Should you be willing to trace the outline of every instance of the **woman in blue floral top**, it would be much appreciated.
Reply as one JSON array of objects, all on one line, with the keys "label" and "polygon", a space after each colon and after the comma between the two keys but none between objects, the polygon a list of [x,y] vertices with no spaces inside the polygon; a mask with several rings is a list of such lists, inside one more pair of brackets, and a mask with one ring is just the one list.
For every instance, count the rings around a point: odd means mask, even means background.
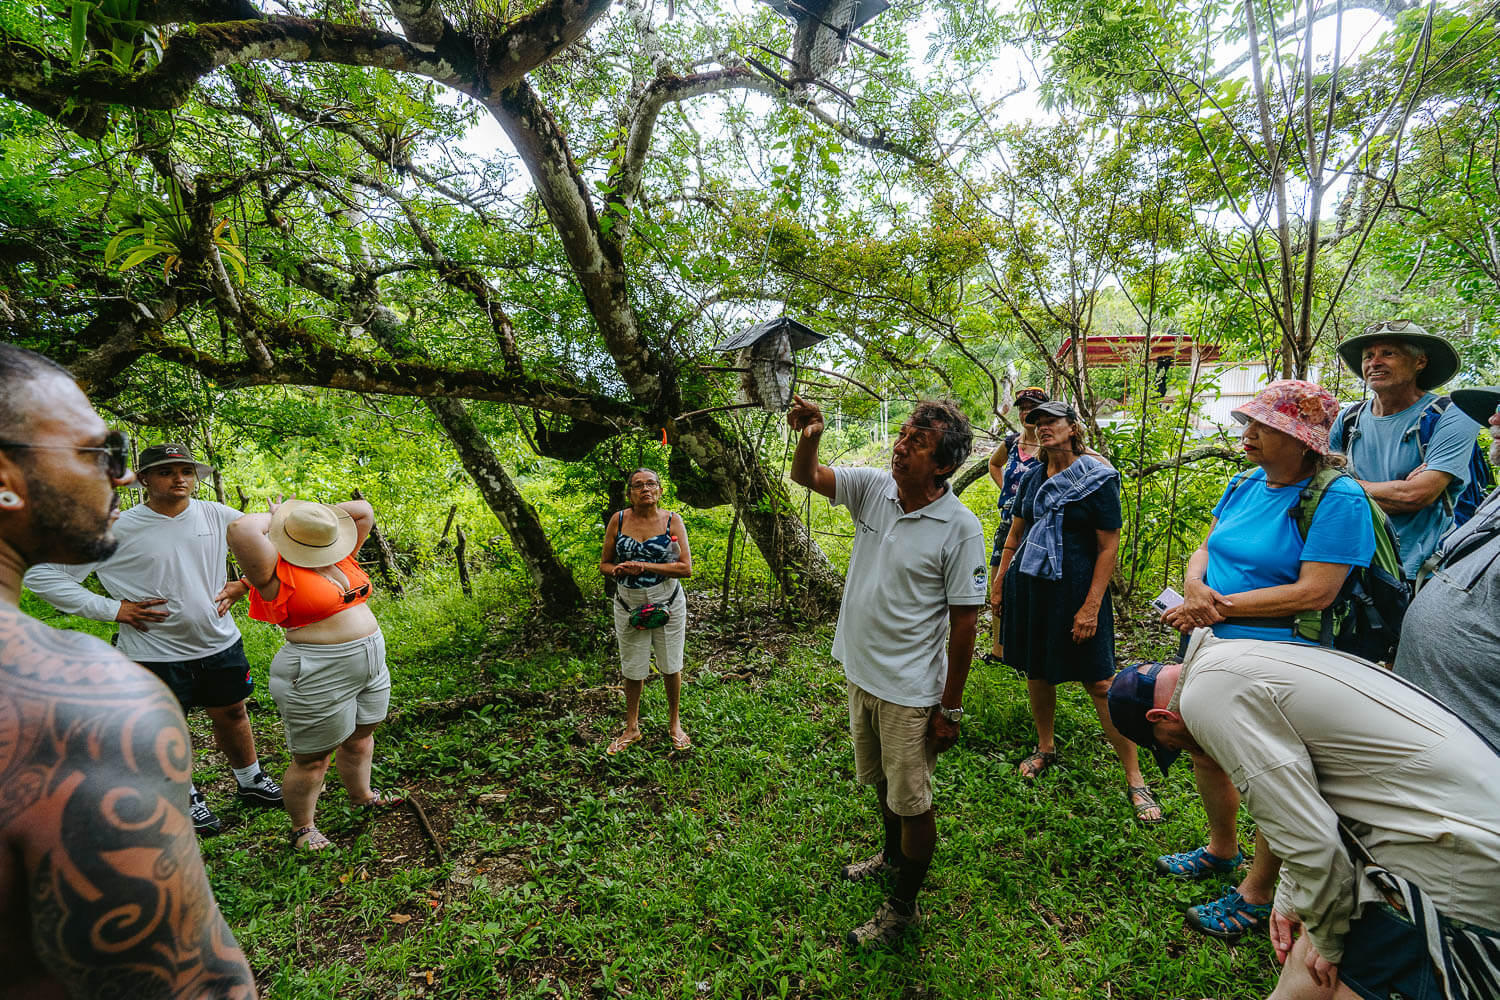
[{"label": "woman in blue floral top", "polygon": [[[688,606],[680,582],[693,574],[687,534],[680,515],[659,509],[662,490],[659,477],[652,469],[634,469],[628,478],[627,499],[631,506],[612,515],[606,525],[600,564],[600,573],[617,581],[617,592],[612,604],[617,642],[621,658],[626,700],[625,729],[611,741],[606,753],[617,754],[641,739],[638,705],[654,652],[658,671],[662,674],[669,708],[669,736],[676,750],[689,750],[692,742],[679,721],[679,702]],[[667,623],[655,628],[638,628],[630,623],[631,613],[647,603],[667,608]]]},{"label": "woman in blue floral top", "polygon": [[1011,526],[1014,505],[1021,480],[1038,463],[1040,451],[1034,426],[1025,422],[1025,416],[1039,404],[1049,401],[1050,397],[1042,388],[1033,386],[1021,390],[1015,395],[1014,405],[1021,418],[1023,430],[1007,434],[988,460],[988,473],[1000,491],[997,504],[1000,514],[1000,521],[995,534],[990,561],[992,573],[990,597],[992,616],[992,650],[979,658],[988,663],[1003,663],[1001,575],[998,571],[1004,543]]}]

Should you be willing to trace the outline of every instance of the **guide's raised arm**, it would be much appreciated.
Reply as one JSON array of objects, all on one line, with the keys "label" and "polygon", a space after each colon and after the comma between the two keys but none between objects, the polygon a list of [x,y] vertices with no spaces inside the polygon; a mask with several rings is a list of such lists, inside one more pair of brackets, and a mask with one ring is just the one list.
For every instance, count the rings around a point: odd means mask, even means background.
[{"label": "guide's raised arm", "polygon": [[831,500],[835,495],[835,477],[833,469],[819,462],[818,453],[821,436],[825,427],[825,422],[821,411],[817,406],[795,395],[787,416],[788,427],[801,433],[794,455],[789,477],[794,483],[816,491]]}]

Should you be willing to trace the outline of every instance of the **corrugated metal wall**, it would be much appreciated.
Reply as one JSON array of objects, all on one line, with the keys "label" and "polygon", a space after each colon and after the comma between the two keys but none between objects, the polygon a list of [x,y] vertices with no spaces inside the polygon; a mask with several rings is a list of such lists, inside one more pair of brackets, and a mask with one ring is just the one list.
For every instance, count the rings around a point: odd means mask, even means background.
[{"label": "corrugated metal wall", "polygon": [[[1206,396],[1200,409],[1202,425],[1234,426],[1235,422],[1230,415],[1231,411],[1253,398],[1275,376],[1269,376],[1263,363],[1250,362],[1236,365],[1203,365],[1200,383]],[[1316,366],[1309,371],[1309,380],[1317,382],[1322,372]],[[1216,399],[1213,395],[1216,388],[1218,395]]]}]

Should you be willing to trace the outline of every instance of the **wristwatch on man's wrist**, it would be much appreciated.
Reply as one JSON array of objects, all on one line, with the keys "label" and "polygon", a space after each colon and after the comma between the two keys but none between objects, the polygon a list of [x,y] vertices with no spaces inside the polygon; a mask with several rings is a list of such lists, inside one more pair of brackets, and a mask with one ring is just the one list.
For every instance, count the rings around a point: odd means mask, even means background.
[{"label": "wristwatch on man's wrist", "polygon": [[964,712],[962,707],[949,708],[939,705],[938,710],[939,714],[947,721],[957,724],[962,722]]}]

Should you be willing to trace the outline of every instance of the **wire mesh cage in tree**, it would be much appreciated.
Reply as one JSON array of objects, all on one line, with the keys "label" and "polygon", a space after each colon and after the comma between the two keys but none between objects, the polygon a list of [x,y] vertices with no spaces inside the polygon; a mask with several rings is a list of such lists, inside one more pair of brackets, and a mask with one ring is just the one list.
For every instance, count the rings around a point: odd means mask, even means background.
[{"label": "wire mesh cage in tree", "polygon": [[795,386],[795,367],[794,352],[816,344],[827,338],[799,322],[786,317],[779,317],[756,325],[716,345],[713,350],[724,352],[736,352],[736,366],[742,369],[741,386],[745,401],[770,412],[782,412],[790,406]]},{"label": "wire mesh cage in tree", "polygon": [[862,26],[889,7],[888,0],[764,0],[768,5],[793,21],[796,28],[790,61],[795,65],[794,79],[806,81],[818,78],[841,61],[852,31]]}]

